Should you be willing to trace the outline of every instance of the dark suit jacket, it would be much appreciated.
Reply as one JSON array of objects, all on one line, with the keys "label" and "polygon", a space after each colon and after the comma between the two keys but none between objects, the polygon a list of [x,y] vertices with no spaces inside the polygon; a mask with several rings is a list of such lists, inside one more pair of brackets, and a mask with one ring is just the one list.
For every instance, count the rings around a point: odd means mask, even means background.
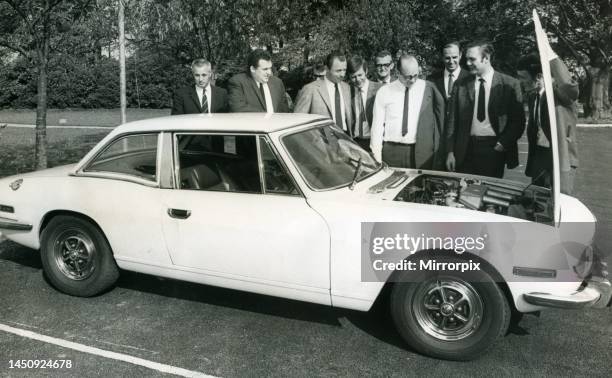
[{"label": "dark suit jacket", "polygon": [[[173,106],[171,111],[171,115],[202,113],[201,105],[196,92],[195,85],[178,89],[174,94],[173,99]],[[227,112],[228,108],[227,99],[227,93],[225,89],[211,85],[211,95],[212,99],[208,99],[211,105],[210,107],[211,113],[222,113]]]},{"label": "dark suit jacket", "polygon": [[443,170],[445,162],[444,149],[444,136],[445,110],[444,97],[437,89],[433,83],[426,81],[426,85],[419,115],[415,148],[415,159],[418,167],[437,170]]},{"label": "dark suit jacket", "polygon": [[[366,117],[368,123],[371,127],[373,120],[373,110],[375,98],[377,92],[384,84],[377,82],[369,81],[368,90],[366,97],[366,102],[364,105]],[[353,134],[351,135],[356,135],[357,121],[357,112],[355,108],[356,104],[356,99],[355,95],[359,93],[354,86],[351,86],[351,107],[353,114],[353,121],[351,126]]]},{"label": "dark suit jacket", "polygon": [[[255,80],[248,73],[240,73],[235,75],[228,81],[229,101],[229,106],[230,112],[266,112],[264,99]],[[284,84],[279,78],[272,76],[267,83],[269,88],[275,113],[285,113],[289,111]]]},{"label": "dark suit jacket", "polygon": [[[518,166],[518,150],[517,141],[521,136],[525,128],[525,118],[522,99],[522,94],[519,81],[507,75],[495,71],[492,80],[488,108],[488,116],[499,143],[503,145],[505,152],[505,161],[507,168],[511,169]],[[446,146],[447,152],[454,152],[457,166],[461,166],[465,158],[469,142],[474,109],[475,93],[475,75],[470,75],[455,83],[449,105],[446,133],[447,137]]]},{"label": "dark suit jacket", "polygon": [[[445,81],[444,74],[444,69],[438,75],[434,76],[429,80],[435,84],[437,89],[442,95],[446,101],[450,98],[446,96],[445,86],[444,79]],[[470,74],[468,70],[462,67],[458,78],[455,78],[453,88],[457,82],[462,80],[469,76]]]},{"label": "dark suit jacket", "polygon": [[[576,122],[577,124],[575,105],[578,98],[578,84],[573,80],[569,71],[563,62],[558,58],[550,61],[551,74],[553,81],[553,87],[556,117],[557,121],[559,156],[560,168],[562,181],[561,186],[563,190],[563,173],[570,171],[572,166],[577,168],[578,162],[576,140]],[[529,116],[527,130],[527,134],[529,145],[529,152],[525,175],[532,177],[536,176],[539,172],[533,172],[533,156],[537,141],[537,128],[534,106],[536,92],[529,97]],[[540,124],[545,135],[550,143],[551,138],[549,116],[547,109],[546,93],[543,93],[540,105]]]}]

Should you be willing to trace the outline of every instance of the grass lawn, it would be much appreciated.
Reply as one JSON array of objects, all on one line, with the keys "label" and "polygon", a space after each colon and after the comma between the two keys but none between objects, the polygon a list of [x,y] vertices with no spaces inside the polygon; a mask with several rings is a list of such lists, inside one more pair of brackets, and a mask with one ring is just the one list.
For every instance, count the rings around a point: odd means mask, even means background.
[{"label": "grass lawn", "polygon": [[[89,129],[81,128],[79,129],[47,129],[48,147],[48,163],[49,167],[78,162],[93,146],[111,130]],[[34,170],[34,142],[35,138],[34,129],[22,128],[5,128],[0,130],[0,177],[27,172]]]},{"label": "grass lawn", "polygon": [[[47,113],[47,125],[93,126],[116,126],[120,124],[120,109],[77,109],[73,110],[67,109],[49,109]],[[27,124],[35,124],[36,118],[36,113],[35,109],[5,109],[0,111],[0,124],[4,123]],[[170,109],[145,109],[129,108],[126,113],[127,121],[132,121],[170,115]]]}]

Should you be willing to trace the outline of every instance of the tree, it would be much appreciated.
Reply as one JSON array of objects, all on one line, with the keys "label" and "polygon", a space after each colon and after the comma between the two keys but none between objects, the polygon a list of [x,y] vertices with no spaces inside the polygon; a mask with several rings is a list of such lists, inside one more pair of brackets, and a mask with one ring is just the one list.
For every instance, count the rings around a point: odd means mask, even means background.
[{"label": "tree", "polygon": [[587,75],[585,89],[583,96],[586,116],[590,116],[595,120],[609,116],[610,106],[609,94],[610,72],[612,65],[612,0],[584,0],[578,1],[560,0],[539,0],[539,7],[544,15],[543,23],[548,32],[557,40],[562,53],[572,56],[584,69]]},{"label": "tree", "polygon": [[46,122],[47,104],[48,66],[50,55],[59,36],[71,29],[70,25],[82,15],[91,3],[91,0],[24,0],[20,1],[10,0],[3,0],[0,4],[0,15],[3,20],[0,38],[0,46],[10,49],[22,55],[34,63],[37,69],[37,99],[36,122],[35,169],[42,169],[47,167],[47,157]]}]

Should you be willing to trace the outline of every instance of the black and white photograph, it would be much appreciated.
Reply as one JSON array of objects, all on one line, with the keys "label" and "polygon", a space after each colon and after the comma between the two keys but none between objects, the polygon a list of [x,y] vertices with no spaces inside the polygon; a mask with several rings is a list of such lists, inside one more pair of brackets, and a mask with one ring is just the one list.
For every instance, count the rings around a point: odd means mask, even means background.
[{"label": "black and white photograph", "polygon": [[612,168],[612,0],[0,0],[0,377],[491,377],[608,377],[612,375]]}]

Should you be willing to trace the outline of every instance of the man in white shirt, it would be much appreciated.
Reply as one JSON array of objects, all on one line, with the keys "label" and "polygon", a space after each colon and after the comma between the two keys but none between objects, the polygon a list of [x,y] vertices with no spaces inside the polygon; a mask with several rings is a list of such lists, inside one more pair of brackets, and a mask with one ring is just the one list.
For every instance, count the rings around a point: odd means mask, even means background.
[{"label": "man in white shirt", "polygon": [[173,106],[170,115],[226,112],[228,106],[227,101],[227,92],[222,88],[217,87],[211,84],[211,80],[213,76],[212,66],[210,62],[204,59],[197,59],[192,62],[191,69],[195,84],[194,86],[189,86],[176,90],[173,97]]},{"label": "man in white shirt", "polygon": [[521,136],[525,127],[521,88],[518,80],[494,70],[491,64],[493,48],[488,42],[475,42],[466,47],[466,62],[472,76],[455,84],[448,110],[448,121],[446,127],[446,148],[448,152],[446,164],[449,171],[456,171],[472,174],[502,178],[504,173],[504,165],[510,170],[518,165],[518,150],[517,141]]},{"label": "man in white shirt", "polygon": [[353,114],[353,120],[352,131],[353,139],[365,150],[370,151],[370,131],[373,119],[373,110],[376,93],[382,87],[381,83],[369,81],[367,77],[368,70],[367,64],[361,56],[355,55],[348,60],[348,73],[351,85],[351,102]]},{"label": "man in white shirt", "polygon": [[327,56],[326,61],[327,71],[323,80],[317,80],[304,86],[299,93],[295,103],[294,112],[299,113],[319,114],[330,117],[337,126],[352,136],[350,127],[353,122],[350,88],[346,82],[342,81],[346,74],[347,64],[346,57],[341,52],[333,52]]},{"label": "man in white shirt", "polygon": [[402,55],[398,60],[397,66],[399,73],[398,80],[382,87],[377,93],[374,105],[371,133],[371,149],[374,156],[378,161],[383,161],[393,167],[433,169],[440,169],[444,166],[440,148],[444,122],[444,98],[431,82],[419,79],[420,69],[418,62],[413,55]]}]

